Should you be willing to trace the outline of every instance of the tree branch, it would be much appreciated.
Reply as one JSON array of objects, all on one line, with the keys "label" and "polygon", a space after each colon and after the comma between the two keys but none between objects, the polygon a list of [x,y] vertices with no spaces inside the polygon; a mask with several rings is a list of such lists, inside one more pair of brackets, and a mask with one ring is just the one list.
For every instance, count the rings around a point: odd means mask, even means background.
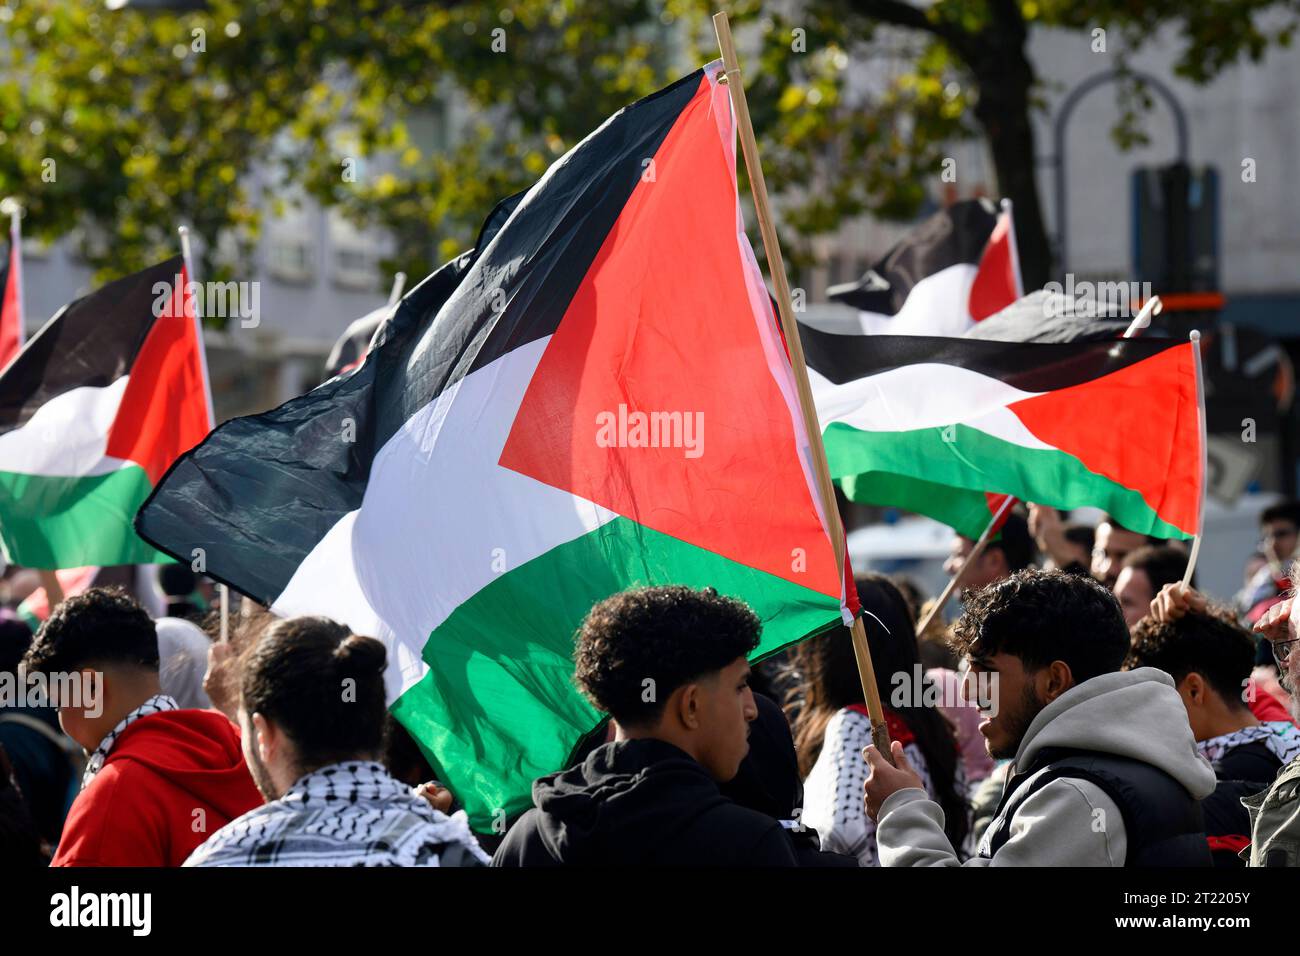
[{"label": "tree branch", "polygon": [[925,32],[943,40],[961,59],[965,61],[972,35],[941,20],[928,17],[925,10],[914,6],[904,0],[846,0],[847,7],[859,15],[888,24]]},{"label": "tree branch", "polygon": [[944,28],[942,24],[927,17],[925,11],[902,0],[848,0],[848,6],[861,15],[891,24],[929,32],[939,35]]}]

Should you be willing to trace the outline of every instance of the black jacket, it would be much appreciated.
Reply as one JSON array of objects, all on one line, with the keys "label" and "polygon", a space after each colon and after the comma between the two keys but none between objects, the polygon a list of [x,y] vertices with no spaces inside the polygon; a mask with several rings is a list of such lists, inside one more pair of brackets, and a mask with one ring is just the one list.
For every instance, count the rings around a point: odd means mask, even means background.
[{"label": "black jacket", "polygon": [[1251,824],[1248,811],[1240,802],[1242,797],[1250,796],[1269,788],[1281,767],[1281,762],[1262,740],[1231,748],[1212,764],[1218,779],[1216,790],[1202,801],[1205,829],[1215,865],[1224,868],[1239,868],[1247,865],[1237,854],[1250,843]]},{"label": "black jacket", "polygon": [[1125,867],[1183,867],[1212,865],[1200,804],[1176,778],[1153,764],[1110,753],[1052,746],[1039,751],[1028,766],[1008,781],[997,817],[980,849],[980,856],[991,857],[1010,839],[1015,808],[1051,781],[1062,777],[1087,780],[1099,787],[1119,807],[1128,841]]},{"label": "black jacket", "polygon": [[789,839],[777,820],[727,800],[702,765],[674,745],[651,738],[608,743],[596,749],[577,767],[536,780],[533,789],[534,806],[515,823],[494,856],[493,866],[616,865],[714,866],[796,866]]}]

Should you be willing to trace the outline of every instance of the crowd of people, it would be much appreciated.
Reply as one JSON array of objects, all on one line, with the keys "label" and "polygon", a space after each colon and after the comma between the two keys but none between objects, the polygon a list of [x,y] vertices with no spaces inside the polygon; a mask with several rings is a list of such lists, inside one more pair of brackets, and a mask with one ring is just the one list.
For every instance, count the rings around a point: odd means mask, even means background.
[{"label": "crowd of people", "polygon": [[959,613],[950,625],[939,615],[919,634],[927,599],[908,578],[866,573],[856,583],[891,749],[879,751],[849,629],[816,636],[754,665],[763,623],[742,601],[707,588],[646,587],[613,595],[593,606],[574,638],[574,682],[608,720],[565,767],[534,782],[531,806],[500,832],[475,833],[454,792],[439,783],[419,746],[387,711],[384,644],[319,616],[281,619],[249,603],[231,618],[227,640],[198,580],[181,566],[161,569],[162,614],[154,617],[122,586],[95,586],[53,605],[37,629],[10,609],[0,610],[0,675],[75,676],[82,699],[0,700],[0,856],[15,864],[67,866],[547,866],[572,865],[911,866],[1300,866],[1300,615],[1291,620],[1300,526],[1300,501],[1262,512],[1260,550],[1247,561],[1243,588],[1230,604],[1217,604],[1182,581],[1188,556],[1181,542],[1155,541],[1104,518],[1096,527],[1069,523],[1053,508],[1014,510],[987,549],[958,536],[945,570],[962,576]]}]

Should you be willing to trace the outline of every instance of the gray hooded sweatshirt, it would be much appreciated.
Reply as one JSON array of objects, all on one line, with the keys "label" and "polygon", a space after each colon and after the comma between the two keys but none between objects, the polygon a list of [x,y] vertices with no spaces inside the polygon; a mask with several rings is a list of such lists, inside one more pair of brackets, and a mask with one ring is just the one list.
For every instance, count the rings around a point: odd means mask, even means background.
[{"label": "gray hooded sweatshirt", "polygon": [[[1063,777],[1049,782],[1015,808],[1008,841],[990,858],[976,857],[961,863],[944,833],[944,813],[921,789],[908,788],[889,795],[880,808],[877,837],[882,866],[1124,866],[1127,841],[1120,809],[1101,788],[1089,781]],[[1102,675],[1073,687],[1044,708],[1031,722],[1008,773],[1008,779],[1045,747],[1063,747],[1083,749],[1138,759],[1168,773],[1199,801],[1214,791],[1217,777],[1209,763],[1198,753],[1184,706],[1169,675],[1152,667]],[[1029,788],[1045,767],[1021,784]],[[1000,817],[994,819],[991,830],[999,825]]]}]

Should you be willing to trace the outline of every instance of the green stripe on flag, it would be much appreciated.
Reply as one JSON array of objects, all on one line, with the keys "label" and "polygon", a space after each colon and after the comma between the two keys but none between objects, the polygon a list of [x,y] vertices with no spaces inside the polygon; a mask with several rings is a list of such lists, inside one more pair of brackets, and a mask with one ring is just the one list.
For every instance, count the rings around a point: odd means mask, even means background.
[{"label": "green stripe on flag", "polygon": [[[988,508],[983,492],[1011,494],[1025,501],[1066,509],[1088,506],[1103,508],[1128,530],[1163,538],[1189,538],[1193,535],[1164,521],[1139,493],[1088,469],[1077,457],[1056,449],[1030,448],[1003,440],[963,424],[897,432],[864,432],[842,423],[833,423],[825,430],[824,439],[832,478],[853,480],[845,483],[845,494],[857,501],[901,507],[939,520],[971,538],[977,538],[987,523]],[[979,524],[974,503],[968,494],[979,494],[985,516]]]},{"label": "green stripe on flag", "polygon": [[529,807],[532,780],[562,768],[580,739],[597,726],[602,717],[573,686],[573,636],[594,602],[630,587],[667,583],[713,588],[746,601],[765,623],[762,642],[752,657],[756,660],[800,639],[842,625],[838,600],[735,562],[619,517],[600,528],[505,573],[458,608],[432,634],[423,655],[431,670],[393,703],[392,712],[420,744],[441,780],[462,801],[476,830],[489,832],[502,811],[509,818]]},{"label": "green stripe on flag", "polygon": [[968,538],[978,539],[992,518],[987,496],[981,491],[974,491],[915,478],[909,478],[885,472],[869,472],[863,474],[846,476],[838,480],[845,495],[851,501],[867,504],[888,505],[931,517]]},{"label": "green stripe on flag", "polygon": [[0,471],[0,535],[9,563],[37,569],[61,569],[96,565],[101,566],[172,561],[135,535],[131,520],[152,489],[145,470],[132,462],[105,474],[83,477],[46,476]]}]

